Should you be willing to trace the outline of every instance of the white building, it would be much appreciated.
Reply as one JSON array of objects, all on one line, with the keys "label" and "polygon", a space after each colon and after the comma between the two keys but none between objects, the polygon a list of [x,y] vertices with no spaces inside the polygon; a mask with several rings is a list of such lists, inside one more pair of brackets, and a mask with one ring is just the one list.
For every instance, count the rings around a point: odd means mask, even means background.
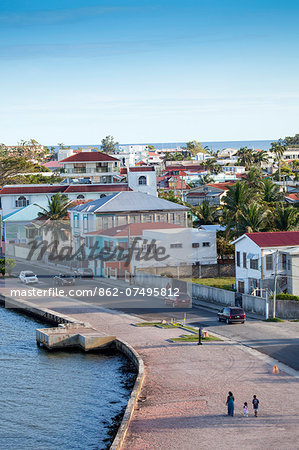
[{"label": "white building", "polygon": [[128,184],[133,191],[136,191],[146,193],[150,195],[157,196],[157,180],[156,176],[155,167],[151,166],[141,166],[137,167],[131,167],[127,169],[128,177]]},{"label": "white building", "polygon": [[[251,294],[257,289],[267,289],[273,292],[275,274],[277,271],[277,292],[284,292],[291,288],[291,284],[296,281],[292,278],[292,283],[288,280],[288,276],[292,276],[292,257],[299,249],[299,231],[289,231],[287,232],[269,232],[247,233],[232,242],[235,246],[236,285],[238,292],[243,293]],[[295,287],[292,287],[293,292]]]},{"label": "white building", "polygon": [[80,152],[60,161],[63,166],[68,181],[73,178],[85,178],[90,180],[95,183],[113,183],[113,176],[119,173],[120,169],[120,160],[101,152]]}]

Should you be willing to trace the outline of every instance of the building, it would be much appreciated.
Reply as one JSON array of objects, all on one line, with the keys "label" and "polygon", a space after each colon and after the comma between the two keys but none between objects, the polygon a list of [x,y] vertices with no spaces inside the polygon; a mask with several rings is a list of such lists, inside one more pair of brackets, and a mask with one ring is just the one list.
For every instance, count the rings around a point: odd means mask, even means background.
[{"label": "building", "polygon": [[7,185],[3,186],[0,190],[0,212],[2,216],[6,216],[31,204],[36,203],[43,207],[47,206],[49,198],[59,192],[64,195],[66,195],[69,201],[80,200],[86,200],[90,201],[98,198],[102,198],[112,194],[131,190],[127,183],[103,184],[77,184],[45,184]]},{"label": "building", "polygon": [[236,285],[237,291],[241,293],[252,294],[256,289],[261,290],[268,289],[268,291],[274,291],[274,284],[275,274],[277,274],[277,292],[294,292],[299,290],[297,287],[298,282],[295,277],[297,260],[299,247],[299,231],[289,231],[287,232],[268,232],[248,233],[244,234],[231,243],[235,245]]},{"label": "building", "polygon": [[132,192],[120,192],[70,209],[71,225],[74,236],[80,236],[91,231],[103,230],[131,223],[158,223],[160,222],[174,224],[185,227],[188,227],[188,222],[187,213],[189,208],[163,199],[140,192],[130,191]]},{"label": "building", "polygon": [[184,200],[185,201],[193,206],[199,205],[204,201],[208,201],[212,205],[219,206],[229,187],[235,183],[229,182],[219,183],[208,184],[195,188],[191,189],[185,193]]},{"label": "building", "polygon": [[113,178],[115,174],[118,174],[120,170],[120,160],[116,158],[101,152],[81,152],[72,155],[60,161],[63,166],[64,172],[69,183],[71,178],[84,178],[89,180],[94,183],[98,183],[105,184],[114,182]]}]

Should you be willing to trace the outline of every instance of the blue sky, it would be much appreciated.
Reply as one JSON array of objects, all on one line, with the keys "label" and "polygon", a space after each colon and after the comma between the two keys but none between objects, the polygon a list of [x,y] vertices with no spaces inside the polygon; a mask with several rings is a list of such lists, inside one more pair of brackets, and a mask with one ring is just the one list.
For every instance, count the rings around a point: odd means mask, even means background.
[{"label": "blue sky", "polygon": [[106,134],[113,134],[120,143],[184,141],[194,139],[205,141],[212,140],[270,139],[299,133],[298,123],[299,109],[298,57],[299,39],[298,23],[299,3],[291,0],[235,0],[138,1],[60,0],[0,0],[0,143],[13,144],[22,139],[34,138],[45,144],[97,144]]}]

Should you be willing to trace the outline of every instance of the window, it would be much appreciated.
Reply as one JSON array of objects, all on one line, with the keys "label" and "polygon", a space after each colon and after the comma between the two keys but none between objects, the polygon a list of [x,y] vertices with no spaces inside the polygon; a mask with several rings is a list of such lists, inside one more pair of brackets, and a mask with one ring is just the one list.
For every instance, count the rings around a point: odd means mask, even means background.
[{"label": "window", "polygon": [[247,268],[247,256],[246,252],[243,252],[243,268]]},{"label": "window", "polygon": [[237,265],[239,268],[240,266],[240,252],[237,251],[236,253]]},{"label": "window", "polygon": [[199,243],[192,243],[192,248],[199,248],[200,244],[199,246]]},{"label": "window", "polygon": [[28,205],[29,205],[29,200],[28,200],[23,196],[21,196],[16,200],[15,205],[17,207],[24,207]]},{"label": "window", "polygon": [[287,262],[288,266],[288,271],[291,271],[291,259],[289,258]]},{"label": "window", "polygon": [[106,194],[102,194],[101,193],[100,198],[102,198],[106,197]]},{"label": "window", "polygon": [[84,195],[80,194],[77,196],[78,201],[80,199],[85,199]]},{"label": "window", "polygon": [[210,242],[203,242],[203,247],[210,247]]},{"label": "window", "polygon": [[287,255],[286,254],[282,254],[282,269],[285,270],[286,270],[287,259]]},{"label": "window", "polygon": [[258,259],[251,259],[250,262],[250,268],[256,270],[258,270]]},{"label": "window", "polygon": [[146,177],[144,176],[140,176],[138,180],[138,184],[141,185],[146,185],[147,183]]},{"label": "window", "polygon": [[176,243],[174,244],[170,244],[170,248],[182,248],[182,243]]},{"label": "window", "polygon": [[273,256],[271,253],[270,255],[266,255],[266,270],[272,271],[273,269]]}]

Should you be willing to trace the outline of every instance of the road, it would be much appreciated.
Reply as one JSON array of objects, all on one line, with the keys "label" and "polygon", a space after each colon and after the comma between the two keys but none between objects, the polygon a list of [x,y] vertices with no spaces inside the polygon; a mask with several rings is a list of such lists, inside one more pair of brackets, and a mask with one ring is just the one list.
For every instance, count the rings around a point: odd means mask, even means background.
[{"label": "road", "polygon": [[[201,326],[206,329],[262,352],[299,371],[299,322],[293,322],[271,323],[247,317],[246,324],[237,324],[227,325],[217,320],[216,311],[201,307],[193,307],[184,310],[180,309],[166,308],[162,297],[158,297],[139,295],[124,295],[126,289],[135,287],[118,281],[103,279],[98,280],[76,279],[76,285],[69,288],[64,287],[65,293],[61,298],[61,311],[64,307],[62,298],[69,297],[70,289],[80,291],[71,295],[74,300],[74,309],[77,300],[98,306],[122,311],[147,320],[158,320],[174,318],[181,321],[186,313],[188,322],[195,326]],[[39,283],[35,287],[41,289],[53,288],[53,276],[60,271],[55,268],[42,265],[32,264],[28,262],[18,263],[13,272],[17,274],[22,270],[31,270],[39,276]],[[32,287],[25,288],[17,279],[10,279],[5,282],[5,287],[9,290],[13,288],[28,290]],[[40,297],[41,305],[51,308],[52,304],[59,311],[59,299],[47,297],[47,299]],[[92,290],[97,289],[95,295],[90,296],[80,295],[86,289]],[[99,295],[99,288],[102,288],[104,293],[115,291],[116,295]],[[26,295],[21,297],[29,301],[33,299]]]}]

